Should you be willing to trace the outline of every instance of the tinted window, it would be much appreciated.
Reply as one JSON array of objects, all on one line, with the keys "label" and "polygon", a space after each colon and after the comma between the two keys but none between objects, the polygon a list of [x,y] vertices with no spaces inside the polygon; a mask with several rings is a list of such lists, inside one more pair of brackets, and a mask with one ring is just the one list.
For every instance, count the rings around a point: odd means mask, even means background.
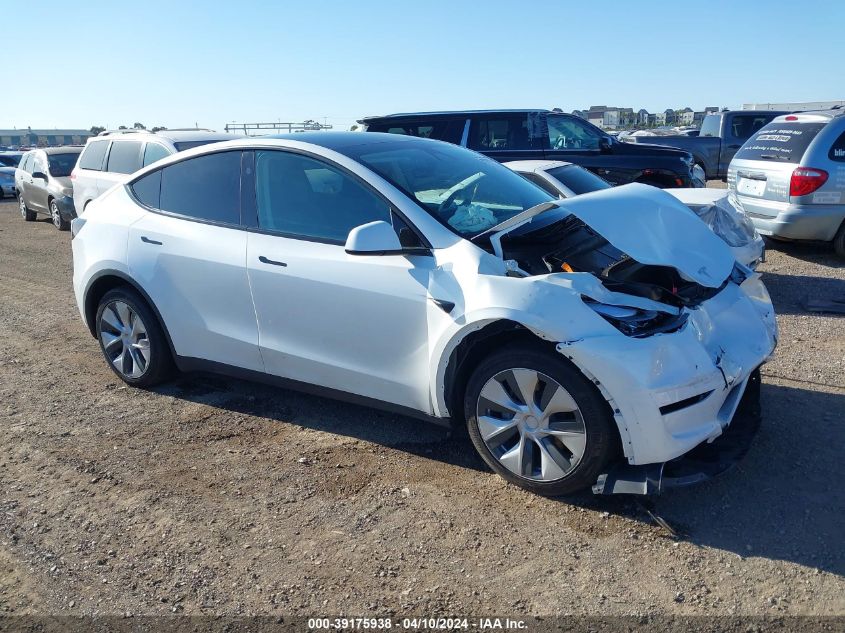
[{"label": "tinted window", "polygon": [[529,208],[554,199],[548,194],[498,162],[472,151],[446,143],[430,143],[403,139],[393,143],[385,142],[344,147],[337,150],[373,170],[402,191],[431,215],[460,235],[470,237],[477,235]]},{"label": "tinted window", "polygon": [[611,188],[610,184],[598,176],[587,170],[576,166],[572,165],[568,166],[559,167],[549,170],[549,174],[553,176],[571,190],[577,195],[603,189]]},{"label": "tinted window", "polygon": [[302,155],[276,151],[258,151],[256,155],[256,199],[259,227],[292,235],[328,240],[344,243],[351,229],[374,220],[390,221],[390,207],[385,201],[343,172],[327,164]]},{"label": "tinted window", "polygon": [[75,166],[79,155],[78,151],[73,153],[52,154],[48,155],[49,167],[50,174],[54,177],[68,177]]},{"label": "tinted window", "polygon": [[736,159],[751,160],[765,160],[783,162],[798,163],[811,142],[823,127],[825,123],[805,123],[781,121],[768,124],[745,143],[735,156]]},{"label": "tinted window", "polygon": [[136,198],[143,204],[152,208],[160,208],[160,202],[161,176],[161,170],[157,170],[135,181],[131,186],[132,191]]},{"label": "tinted window", "polygon": [[700,130],[699,136],[706,137],[720,137],[720,131],[721,115],[717,114],[711,114],[704,117]]},{"label": "tinted window", "polygon": [[454,119],[452,120],[437,120],[426,122],[393,122],[368,124],[367,132],[382,132],[407,135],[425,138],[430,138],[456,144],[460,144],[467,119]]},{"label": "tinted window", "polygon": [[545,130],[540,112],[475,119],[471,123],[468,147],[479,150],[519,150],[542,149],[544,145]]},{"label": "tinted window", "polygon": [[734,115],[731,124],[731,134],[733,138],[742,139],[747,139],[773,119],[772,115]]},{"label": "tinted window", "polygon": [[141,168],[141,159],[140,155],[141,143],[136,141],[114,141],[109,153],[107,171],[114,173],[130,174]]},{"label": "tinted window", "polygon": [[217,140],[201,140],[195,141],[175,142],[174,145],[178,153],[179,152],[217,142],[223,142],[219,139]]},{"label": "tinted window", "polygon": [[19,166],[22,170],[28,173],[32,173],[30,167],[32,160],[32,153],[27,153],[22,160]]},{"label": "tinted window", "polygon": [[240,223],[240,170],[241,154],[238,150],[196,157],[163,168],[161,178],[160,209],[204,220],[234,224]]},{"label": "tinted window", "polygon": [[598,150],[600,140],[604,135],[596,128],[574,116],[548,116],[548,132],[550,148],[556,150]]},{"label": "tinted window", "polygon": [[557,190],[554,186],[543,178],[536,174],[531,172],[520,172],[523,177],[538,186],[551,195],[555,197],[561,197],[563,194]]},{"label": "tinted window", "polygon": [[163,146],[157,143],[152,143],[150,142],[146,144],[143,161],[143,166],[149,165],[157,161],[170,155],[170,151]]},{"label": "tinted window", "polygon": [[828,155],[830,160],[841,162],[845,162],[845,132],[839,136],[839,137],[832,145]]},{"label": "tinted window", "polygon": [[79,166],[84,169],[102,171],[105,154],[110,141],[104,141],[90,142],[84,149],[79,161]]}]

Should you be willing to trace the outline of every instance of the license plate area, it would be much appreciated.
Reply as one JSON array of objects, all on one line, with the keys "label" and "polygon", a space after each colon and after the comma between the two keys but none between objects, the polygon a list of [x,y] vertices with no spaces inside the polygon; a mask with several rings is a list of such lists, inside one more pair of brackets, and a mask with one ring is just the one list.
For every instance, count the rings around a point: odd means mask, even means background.
[{"label": "license plate area", "polygon": [[766,179],[755,179],[743,177],[738,177],[737,186],[737,193],[743,195],[757,197],[761,197],[765,194],[766,186]]}]

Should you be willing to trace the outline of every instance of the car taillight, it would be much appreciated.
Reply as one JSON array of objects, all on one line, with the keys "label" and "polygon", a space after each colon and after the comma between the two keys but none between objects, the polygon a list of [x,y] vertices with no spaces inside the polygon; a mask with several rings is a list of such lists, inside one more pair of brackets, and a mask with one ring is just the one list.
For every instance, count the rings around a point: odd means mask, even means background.
[{"label": "car taillight", "polygon": [[824,170],[800,167],[793,171],[790,182],[790,196],[803,196],[811,193],[819,189],[828,180],[828,173]]}]

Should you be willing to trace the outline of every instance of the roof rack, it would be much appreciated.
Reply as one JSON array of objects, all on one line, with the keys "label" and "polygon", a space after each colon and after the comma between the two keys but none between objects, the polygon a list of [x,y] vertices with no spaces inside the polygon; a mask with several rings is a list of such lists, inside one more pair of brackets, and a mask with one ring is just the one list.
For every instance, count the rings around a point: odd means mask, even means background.
[{"label": "roof rack", "polygon": [[131,129],[105,130],[99,133],[98,136],[106,136],[119,134],[140,133],[152,133],[148,130],[144,129],[137,129],[133,128]]}]

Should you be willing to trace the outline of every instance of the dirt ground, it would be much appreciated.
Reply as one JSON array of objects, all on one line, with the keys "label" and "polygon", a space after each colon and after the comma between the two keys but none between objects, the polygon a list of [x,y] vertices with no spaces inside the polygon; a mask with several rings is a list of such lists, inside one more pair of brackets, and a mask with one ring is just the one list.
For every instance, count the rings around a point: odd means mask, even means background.
[{"label": "dirt ground", "polygon": [[[80,319],[72,296],[70,238],[45,220],[25,224],[12,200],[0,204],[0,614],[218,614],[324,615],[571,614],[845,614],[845,316],[809,314],[801,305],[809,297],[845,297],[845,264],[817,247],[772,245],[762,270],[779,314],[781,339],[776,358],[763,368],[764,424],[747,459],[715,482],[641,502],[628,498],[544,499],[516,489],[486,470],[467,441],[424,423],[312,396],[215,377],[184,377],[151,392],[127,388],[110,372]],[[677,539],[654,521],[648,510],[681,533]]]}]

